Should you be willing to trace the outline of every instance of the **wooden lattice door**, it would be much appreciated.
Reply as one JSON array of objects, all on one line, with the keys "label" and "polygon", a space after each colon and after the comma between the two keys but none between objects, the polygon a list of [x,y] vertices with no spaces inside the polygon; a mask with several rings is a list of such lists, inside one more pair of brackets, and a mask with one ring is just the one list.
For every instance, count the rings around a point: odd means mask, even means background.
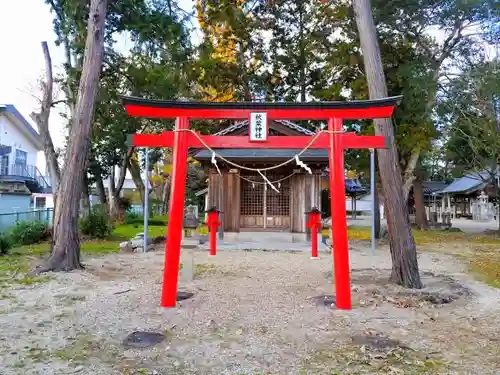
[{"label": "wooden lattice door", "polygon": [[256,174],[245,174],[242,179],[241,183],[240,220],[240,228],[264,228],[264,187],[262,184],[249,182],[252,181],[259,181],[259,176]]},{"label": "wooden lattice door", "polygon": [[[240,224],[241,228],[280,229],[285,229],[290,227],[290,179],[285,180],[275,185],[280,192],[278,193],[268,186],[262,184],[263,180],[261,176],[256,173],[251,175],[244,175],[241,184],[241,206]],[[266,176],[270,181],[277,181],[285,176],[267,173]],[[255,183],[250,182],[255,180]]]},{"label": "wooden lattice door", "polygon": [[[290,227],[290,180],[289,178],[275,184],[279,191],[279,193],[267,185],[265,188],[266,192],[265,207],[265,220],[266,228],[286,229]],[[286,176],[282,175],[268,173],[266,176],[270,181],[278,181]]]}]

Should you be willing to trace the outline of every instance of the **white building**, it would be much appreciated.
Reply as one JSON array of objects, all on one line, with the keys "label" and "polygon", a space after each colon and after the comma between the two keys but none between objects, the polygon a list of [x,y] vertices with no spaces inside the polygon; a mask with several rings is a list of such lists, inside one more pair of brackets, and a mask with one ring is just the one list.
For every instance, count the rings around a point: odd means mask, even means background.
[{"label": "white building", "polygon": [[37,168],[37,160],[39,152],[43,150],[43,143],[39,134],[17,110],[13,105],[0,105],[0,230],[6,225],[7,215],[15,212],[20,220],[24,220],[24,213],[30,212],[34,208],[47,208],[47,193],[51,192],[49,182]]}]

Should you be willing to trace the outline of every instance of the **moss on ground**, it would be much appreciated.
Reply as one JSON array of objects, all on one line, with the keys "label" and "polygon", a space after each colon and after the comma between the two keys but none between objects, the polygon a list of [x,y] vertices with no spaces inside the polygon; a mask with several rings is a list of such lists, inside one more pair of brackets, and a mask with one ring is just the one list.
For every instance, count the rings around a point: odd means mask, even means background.
[{"label": "moss on ground", "polygon": [[69,343],[65,346],[55,350],[52,354],[53,357],[66,362],[78,363],[82,363],[92,358],[96,357],[107,362],[110,361],[119,356],[120,352],[118,347],[106,345],[89,333],[80,333],[75,340]]},{"label": "moss on ground", "polygon": [[194,273],[194,277],[200,277],[204,275],[213,274],[217,272],[217,268],[215,265],[211,264],[196,264],[195,267]]},{"label": "moss on ground", "polygon": [[438,357],[433,357],[425,353],[413,350],[408,348],[398,347],[381,350],[375,350],[365,345],[348,344],[333,350],[319,350],[313,353],[311,357],[303,363],[299,371],[299,375],[316,374],[341,375],[356,374],[407,374],[420,375],[435,374],[439,370],[446,370],[448,366]]}]

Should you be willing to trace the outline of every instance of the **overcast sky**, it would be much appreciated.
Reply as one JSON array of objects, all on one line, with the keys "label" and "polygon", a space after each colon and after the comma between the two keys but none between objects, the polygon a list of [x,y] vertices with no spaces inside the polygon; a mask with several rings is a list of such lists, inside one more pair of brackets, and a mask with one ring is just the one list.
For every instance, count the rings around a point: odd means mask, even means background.
[{"label": "overcast sky", "polygon": [[[60,72],[64,57],[63,48],[55,46],[54,41],[56,37],[53,31],[52,22],[53,18],[49,6],[45,4],[43,0],[1,0],[2,20],[0,24],[0,39],[2,50],[2,55],[0,59],[0,104],[13,104],[26,119],[37,129],[36,125],[32,122],[29,116],[31,112],[39,107],[37,99],[39,92],[37,83],[44,73],[44,62],[41,47],[41,41],[48,41],[55,72]],[[62,147],[64,140],[64,131],[63,120],[58,112],[64,111],[64,106],[60,106],[51,112],[50,129],[55,147]],[[189,11],[194,3],[190,0],[181,0],[182,8]],[[45,170],[45,161],[42,152],[38,158],[38,166],[41,171]],[[123,39],[119,41],[120,49],[127,50],[127,40]]]}]

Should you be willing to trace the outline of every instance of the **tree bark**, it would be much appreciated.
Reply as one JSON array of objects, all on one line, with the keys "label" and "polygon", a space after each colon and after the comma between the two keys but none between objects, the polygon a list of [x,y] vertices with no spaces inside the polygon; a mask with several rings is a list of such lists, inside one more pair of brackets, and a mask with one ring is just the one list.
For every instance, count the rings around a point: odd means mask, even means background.
[{"label": "tree bark", "polygon": [[415,179],[413,185],[413,189],[416,219],[416,224],[419,229],[424,230],[429,229],[427,217],[425,209],[424,198],[424,194],[422,182],[423,177],[421,167],[420,162],[416,169],[415,174]]},{"label": "tree bark", "polygon": [[60,183],[60,188],[55,211],[53,234],[53,247],[51,256],[45,265],[37,272],[54,271],[69,271],[75,269],[79,269],[83,267],[80,261],[80,243],[78,229],[79,205],[79,199],[82,193],[82,187],[86,170],[93,113],[104,51],[104,34],[107,0],[92,0],[90,6],[83,66],[69,140],[67,155],[67,159]]},{"label": "tree bark", "polygon": [[85,175],[83,179],[83,185],[82,192],[80,198],[80,210],[81,216],[85,217],[90,215],[91,208],[90,205],[89,188],[89,184],[87,176]]},{"label": "tree bark", "polygon": [[409,194],[413,185],[415,178],[415,172],[419,159],[420,154],[420,150],[414,150],[411,155],[409,160],[405,168],[404,176],[403,191],[403,196],[406,205],[408,202]]},{"label": "tree bark", "polygon": [[110,216],[114,221],[118,218],[120,213],[119,206],[119,199],[125,180],[129,160],[132,155],[134,151],[134,147],[129,147],[127,151],[124,153],[122,161],[120,166],[119,173],[118,181],[115,180],[115,167],[111,168],[109,180],[109,189],[108,193],[109,203],[109,210]]},{"label": "tree bark", "polygon": [[49,173],[54,202],[56,202],[57,192],[60,181],[61,175],[56,153],[50,133],[49,128],[49,120],[51,109],[54,103],[53,98],[53,76],[51,55],[46,41],[43,41],[41,44],[45,62],[46,75],[45,80],[42,84],[43,96],[41,102],[40,113],[31,112],[31,117],[37,125],[43,144],[44,155],[46,159],[47,171]]},{"label": "tree bark", "polygon": [[163,188],[162,201],[162,206],[161,213],[162,215],[166,215],[168,212],[169,203],[170,189],[170,179],[168,179],[165,183]]},{"label": "tree bark", "polygon": [[[381,219],[380,206],[379,193],[378,184],[376,181],[375,185],[374,194],[372,198],[375,209],[374,211],[375,233],[375,238],[380,240],[381,236]],[[375,165],[377,166],[378,164],[375,159]],[[375,175],[377,180],[377,178],[378,172]]]},{"label": "tree bark", "polygon": [[[422,288],[419,272],[416,247],[409,223],[407,209],[405,205],[402,186],[403,185],[393,127],[390,119],[375,119],[375,134],[385,136],[389,148],[377,152],[380,172],[385,199],[392,265],[391,281],[409,288]],[[378,99],[388,96],[377,35],[372,13],[370,0],[353,0],[354,8],[368,84],[370,99]]]},{"label": "tree bark", "polygon": [[145,185],[141,175],[139,164],[136,158],[130,158],[128,162],[128,169],[130,173],[136,187],[139,192],[141,201],[144,206],[145,198]]},{"label": "tree bark", "polygon": [[99,198],[101,206],[105,211],[108,204],[106,192],[102,177],[102,175],[97,175],[96,177],[95,175],[96,183],[96,187]]}]

